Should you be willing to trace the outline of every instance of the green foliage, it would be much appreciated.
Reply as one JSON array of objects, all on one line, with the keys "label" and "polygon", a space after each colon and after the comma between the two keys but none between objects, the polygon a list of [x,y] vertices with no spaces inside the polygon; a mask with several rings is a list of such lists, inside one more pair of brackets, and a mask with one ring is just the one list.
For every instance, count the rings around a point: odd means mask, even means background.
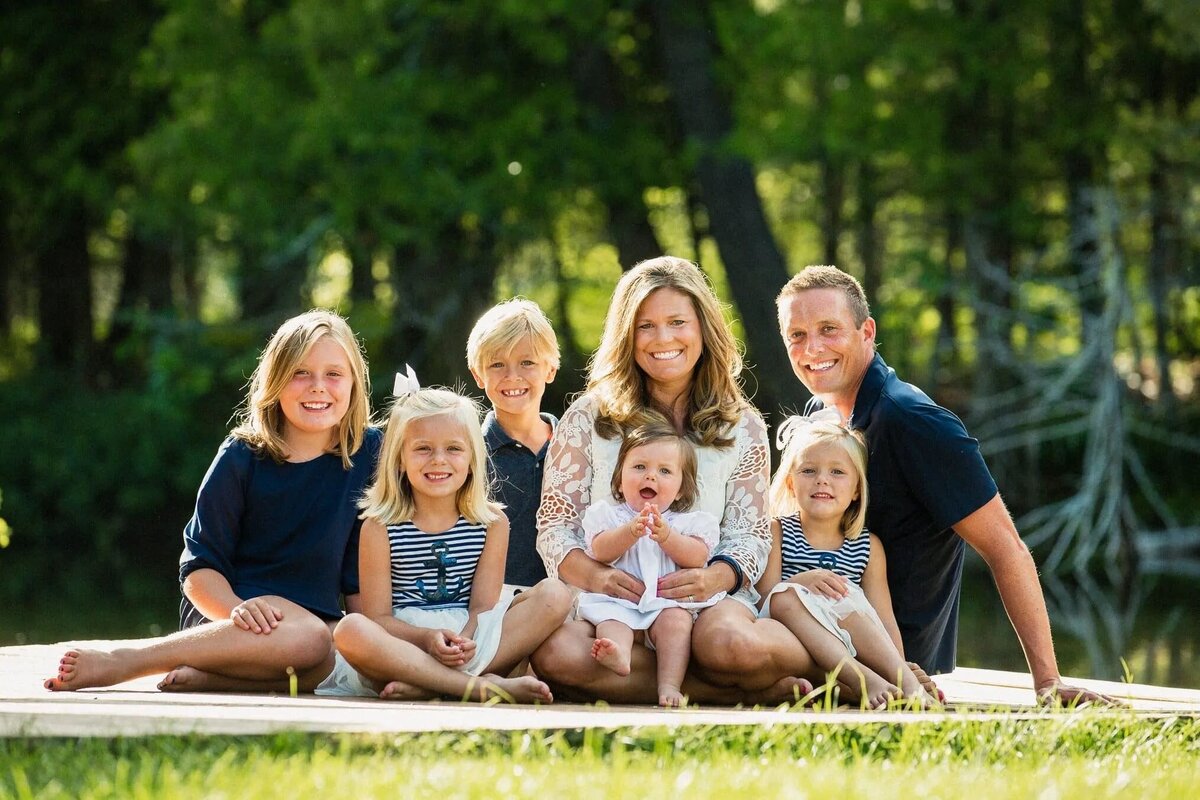
[{"label": "green foliage", "polygon": [[261,333],[243,327],[217,328],[143,329],[137,350],[146,350],[148,370],[142,382],[104,391],[74,384],[60,374],[38,371],[10,381],[0,396],[0,414],[12,422],[0,428],[0,481],[5,487],[5,515],[20,534],[5,552],[6,567],[0,602],[8,604],[27,598],[57,596],[65,602],[86,604],[91,597],[120,597],[130,601],[163,597],[163,585],[169,586],[181,545],[180,532],[190,513],[197,486],[220,441],[261,342]]},{"label": "green foliage", "polygon": [[990,798],[1049,796],[1065,798],[1172,797],[1186,796],[1200,776],[1200,729],[1192,719],[1140,719],[1128,714],[1045,714],[1033,719],[923,721],[918,718],[904,724],[796,723],[770,726],[683,726],[670,730],[652,728],[545,731],[472,731],[386,736],[336,736],[284,733],[260,737],[170,737],[67,740],[0,739],[0,797],[276,797],[281,785],[302,796],[336,792],[355,797],[391,795],[479,798],[512,797],[640,797],[653,798],[753,796],[820,798],[832,796]]}]

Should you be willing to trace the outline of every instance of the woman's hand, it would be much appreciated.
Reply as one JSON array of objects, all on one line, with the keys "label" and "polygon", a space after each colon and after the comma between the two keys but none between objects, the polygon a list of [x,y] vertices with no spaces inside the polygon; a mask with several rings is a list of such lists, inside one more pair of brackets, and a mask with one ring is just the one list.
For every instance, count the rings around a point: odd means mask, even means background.
[{"label": "woman's hand", "polygon": [[814,569],[802,572],[788,579],[789,582],[803,586],[813,593],[822,595],[835,600],[849,596],[849,581],[844,577],[826,569]]},{"label": "woman's hand", "polygon": [[590,591],[603,594],[636,603],[640,600],[645,590],[645,584],[640,580],[626,572],[617,568],[603,565],[595,576]]},{"label": "woman's hand", "polygon": [[271,605],[265,598],[258,597],[241,602],[230,611],[230,619],[238,628],[258,634],[268,634],[277,627],[283,616],[283,610]]},{"label": "woman's hand", "polygon": [[444,665],[454,668],[464,667],[470,660],[475,650],[474,641],[447,629],[430,629],[426,646],[426,651]]},{"label": "woman's hand", "polygon": [[722,591],[736,590],[737,587],[731,587],[731,569],[726,564],[715,564],[708,567],[678,570],[660,578],[657,585],[659,597],[680,602],[704,602]]}]

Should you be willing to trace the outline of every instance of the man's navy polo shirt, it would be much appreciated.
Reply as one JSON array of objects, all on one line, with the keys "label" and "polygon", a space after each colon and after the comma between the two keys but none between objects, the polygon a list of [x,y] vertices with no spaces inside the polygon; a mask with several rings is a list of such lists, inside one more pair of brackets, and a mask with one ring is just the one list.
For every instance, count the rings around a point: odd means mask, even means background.
[{"label": "man's navy polo shirt", "polygon": [[[489,411],[483,423],[483,432],[488,455],[489,473],[498,500],[504,504],[510,527],[505,576],[506,583],[522,586],[532,586],[546,577],[544,564],[536,549],[536,515],[540,502],[544,461],[548,449],[549,441],[536,453],[507,434],[498,422],[494,411]],[[540,417],[554,428],[558,421],[553,415],[542,412]]]},{"label": "man's navy polo shirt", "polygon": [[888,580],[895,614],[908,658],[932,673],[950,672],[955,666],[959,603],[965,544],[951,527],[984,505],[997,494],[997,487],[980,453],[977,440],[970,437],[960,419],[916,387],[900,380],[877,353],[861,383],[849,425],[863,433],[867,441],[869,504],[866,526],[880,538],[886,552]]}]

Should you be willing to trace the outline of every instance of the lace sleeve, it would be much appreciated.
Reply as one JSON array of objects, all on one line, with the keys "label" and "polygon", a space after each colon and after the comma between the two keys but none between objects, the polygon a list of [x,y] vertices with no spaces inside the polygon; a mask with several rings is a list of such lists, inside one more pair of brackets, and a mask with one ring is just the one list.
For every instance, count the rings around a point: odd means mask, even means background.
[{"label": "lace sleeve", "polygon": [[741,566],[748,585],[752,587],[758,580],[765,568],[772,541],[767,506],[767,492],[769,480],[769,448],[766,424],[758,412],[750,408],[744,414],[736,429],[737,464],[726,485],[726,500],[720,540],[712,555],[728,555]]},{"label": "lace sleeve", "polygon": [[537,549],[544,562],[548,577],[557,577],[559,564],[571,549],[586,549],[581,521],[585,510],[592,504],[592,441],[595,436],[593,404],[586,395],[575,402],[565,413],[555,430],[545,459],[541,501],[537,515]]}]

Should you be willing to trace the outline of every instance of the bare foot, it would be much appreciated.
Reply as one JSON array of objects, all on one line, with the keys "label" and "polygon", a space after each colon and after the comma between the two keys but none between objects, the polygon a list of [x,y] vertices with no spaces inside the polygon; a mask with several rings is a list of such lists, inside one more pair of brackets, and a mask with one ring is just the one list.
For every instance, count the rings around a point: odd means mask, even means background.
[{"label": "bare foot", "polygon": [[121,660],[112,653],[90,650],[70,650],[61,657],[56,677],[47,679],[43,684],[46,689],[53,691],[72,691],[88,688],[110,686],[124,681],[130,678],[122,669]]},{"label": "bare foot", "polygon": [[903,692],[899,687],[876,676],[868,676],[866,680],[867,690],[859,704],[874,710],[886,710],[890,702],[903,699]]},{"label": "bare foot", "polygon": [[667,684],[659,684],[658,691],[659,696],[658,703],[660,707],[669,708],[678,708],[687,706],[687,697],[681,693],[678,687]]},{"label": "bare foot", "polygon": [[747,693],[744,702],[749,705],[776,705],[786,702],[796,703],[801,701],[813,691],[813,686],[807,679],[790,676],[785,676],[765,689]]},{"label": "bare foot", "polygon": [[594,642],[590,655],[599,663],[620,676],[628,676],[630,672],[630,654],[621,652],[620,648],[613,640],[606,638],[597,638]]},{"label": "bare foot", "polygon": [[434,696],[432,692],[405,682],[397,680],[388,683],[380,693],[379,698],[386,700],[413,701],[429,699]]},{"label": "bare foot", "polygon": [[210,673],[185,665],[181,665],[167,673],[157,686],[160,691],[169,692],[179,692],[202,691],[210,688],[211,680],[214,676]]},{"label": "bare foot", "polygon": [[502,677],[492,674],[479,676],[485,681],[479,689],[479,699],[486,700],[496,697],[508,702],[524,704],[543,703],[553,703],[553,696],[548,686],[540,680],[531,676],[522,676],[515,678]]}]

